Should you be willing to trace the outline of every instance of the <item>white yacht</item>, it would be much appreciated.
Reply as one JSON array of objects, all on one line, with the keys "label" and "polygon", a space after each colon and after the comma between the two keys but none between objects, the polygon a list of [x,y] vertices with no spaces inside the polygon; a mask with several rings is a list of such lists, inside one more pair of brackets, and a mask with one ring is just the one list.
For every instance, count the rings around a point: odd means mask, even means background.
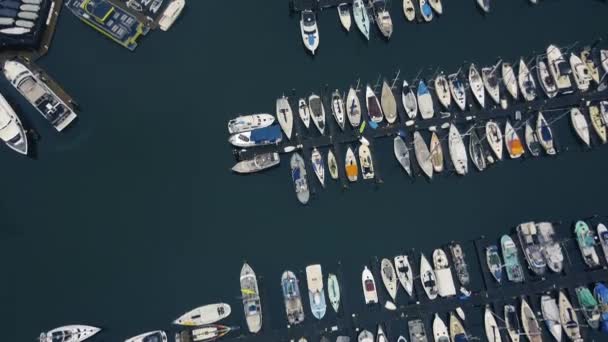
[{"label": "white yacht", "polygon": [[185,6],[185,0],[173,0],[167,7],[163,13],[159,21],[159,26],[161,30],[166,31],[169,29],[180,15],[182,11]]},{"label": "white yacht", "polygon": [[20,154],[27,155],[28,151],[28,147],[27,136],[20,120],[12,108],[0,93],[0,137],[7,145],[9,147]]},{"label": "white yacht", "polygon": [[101,329],[96,327],[84,325],[65,325],[40,334],[39,338],[39,342],[81,342],[86,340],[98,333]]},{"label": "white yacht", "polygon": [[554,45],[550,45],[547,49],[547,58],[549,66],[549,70],[552,75],[559,90],[562,91],[571,92],[572,83],[571,80],[570,75],[572,72],[571,68],[568,62],[566,61],[558,47]]},{"label": "white yacht", "polygon": [[165,332],[160,330],[156,330],[158,331],[153,331],[147,332],[125,340],[125,342],[166,342],[168,341],[167,336]]},{"label": "white yacht", "polygon": [[301,12],[301,17],[300,24],[302,37],[304,44],[309,51],[314,55],[318,47],[319,43],[319,34],[317,25],[316,16],[314,12],[310,10],[305,10]]},{"label": "white yacht", "polygon": [[71,108],[65,103],[41,80],[37,74],[33,72],[20,62],[13,60],[9,60],[4,63],[3,70],[5,76],[10,83],[53,125],[57,131],[61,131],[71,123],[77,116]]}]

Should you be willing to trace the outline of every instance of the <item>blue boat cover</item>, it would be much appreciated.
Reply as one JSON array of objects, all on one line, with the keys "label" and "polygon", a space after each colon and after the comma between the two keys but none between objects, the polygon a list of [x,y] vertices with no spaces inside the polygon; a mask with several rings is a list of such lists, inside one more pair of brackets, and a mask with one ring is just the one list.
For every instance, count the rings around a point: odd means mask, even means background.
[{"label": "blue boat cover", "polygon": [[541,132],[542,137],[543,141],[548,141],[552,140],[552,134],[550,130],[546,124],[542,123]]},{"label": "blue boat cover", "polygon": [[266,127],[257,129],[251,132],[250,139],[255,142],[278,142],[282,139],[282,135],[280,126],[276,125]]},{"label": "blue boat cover", "polygon": [[418,93],[419,95],[428,93],[428,89],[424,81],[420,81],[418,89]]},{"label": "blue boat cover", "polygon": [[369,125],[372,129],[374,129],[378,128],[378,124],[376,122],[372,121],[368,121]]},{"label": "blue boat cover", "polygon": [[292,171],[292,179],[294,182],[300,179],[301,179],[301,173],[300,168],[297,168]]},{"label": "blue boat cover", "polygon": [[428,17],[429,16],[432,14],[432,10],[428,2],[426,2],[423,6],[423,12],[424,16]]},{"label": "blue boat cover", "polygon": [[454,337],[455,342],[468,342],[468,338],[463,334],[459,334]]}]

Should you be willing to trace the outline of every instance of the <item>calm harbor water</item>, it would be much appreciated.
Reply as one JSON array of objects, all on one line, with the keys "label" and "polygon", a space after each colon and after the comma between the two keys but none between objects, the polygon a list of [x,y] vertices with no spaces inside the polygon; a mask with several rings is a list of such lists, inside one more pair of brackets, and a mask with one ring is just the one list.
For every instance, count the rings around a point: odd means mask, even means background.
[{"label": "calm harbor water", "polygon": [[0,89],[42,137],[36,144],[37,159],[25,159],[2,147],[0,155],[4,178],[0,210],[4,218],[0,233],[0,261],[3,277],[0,287],[0,317],[3,341],[31,341],[43,330],[70,323],[89,324],[107,328],[95,341],[119,341],[147,330],[169,328],[170,321],[189,308],[221,300],[233,304],[233,314],[227,323],[245,327],[239,303],[238,272],[246,259],[268,285],[266,298],[274,329],[284,325],[282,299],[279,289],[280,273],[286,269],[302,270],[307,264],[320,263],[330,268],[340,259],[353,282],[348,284],[354,301],[360,301],[358,275],[371,256],[389,256],[413,247],[427,251],[450,240],[469,240],[483,234],[497,237],[527,219],[570,220],[595,214],[607,214],[605,203],[608,161],[605,146],[584,152],[577,144],[564,119],[559,125],[558,138],[570,150],[556,158],[506,162],[483,173],[463,177],[439,177],[431,183],[406,178],[392,156],[391,138],[376,142],[377,158],[384,185],[360,182],[343,192],[337,183],[317,191],[307,207],[299,205],[292,190],[287,163],[265,173],[243,178],[228,171],[235,160],[227,143],[226,121],[238,113],[273,111],[276,97],[295,89],[298,96],[351,85],[358,79],[374,83],[379,74],[389,77],[399,68],[405,78],[412,79],[420,69],[454,71],[466,60],[483,66],[495,63],[498,56],[511,61],[544,49],[551,43],[564,46],[579,41],[584,44],[604,35],[608,9],[603,1],[581,0],[545,1],[533,8],[525,0],[494,1],[492,14],[481,16],[473,0],[444,2],[445,15],[428,25],[407,24],[398,1],[392,2],[395,33],[387,44],[376,31],[368,44],[358,32],[343,33],[334,9],[320,13],[321,46],[315,59],[306,54],[299,35],[298,17],[289,15],[287,0],[256,2],[238,0],[234,2],[190,1],[183,15],[170,32],[152,32],[133,54],[88,28],[67,11],[62,14],[50,54],[39,62],[81,105],[79,124],[59,135],[1,79]]}]

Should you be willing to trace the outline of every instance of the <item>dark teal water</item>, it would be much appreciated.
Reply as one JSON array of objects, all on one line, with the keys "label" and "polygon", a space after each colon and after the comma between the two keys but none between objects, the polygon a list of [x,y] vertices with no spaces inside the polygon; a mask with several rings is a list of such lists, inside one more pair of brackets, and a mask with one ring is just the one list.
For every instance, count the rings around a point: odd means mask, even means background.
[{"label": "dark teal water", "polygon": [[334,10],[324,11],[320,17],[321,46],[314,60],[306,54],[299,37],[298,16],[290,16],[287,1],[189,1],[186,11],[170,32],[152,32],[132,54],[76,20],[67,10],[63,12],[50,53],[40,62],[81,105],[80,120],[74,128],[59,135],[2,80],[0,88],[40,134],[36,160],[23,158],[5,149],[0,154],[3,182],[0,210],[4,219],[0,232],[1,298],[0,313],[3,341],[31,341],[43,330],[70,323],[92,324],[107,329],[95,341],[118,341],[147,330],[169,328],[169,323],[181,312],[204,303],[225,301],[234,305],[230,324],[244,325],[239,302],[238,273],[245,258],[269,285],[266,300],[272,316],[271,328],[282,327],[284,317],[279,282],[283,269],[302,270],[306,264],[321,263],[329,270],[341,259],[354,283],[346,284],[359,302],[358,273],[372,255],[388,256],[413,247],[427,251],[450,240],[467,240],[482,234],[495,237],[527,219],[571,220],[597,213],[605,214],[607,151],[603,146],[587,152],[577,147],[565,120],[558,132],[561,144],[572,148],[557,158],[506,162],[481,174],[475,172],[468,177],[441,177],[430,183],[406,178],[393,159],[390,138],[376,142],[377,160],[385,184],[357,183],[344,193],[336,183],[317,193],[306,208],[296,202],[286,164],[260,175],[240,177],[229,172],[234,160],[227,142],[226,121],[238,113],[272,111],[276,97],[295,88],[298,94],[346,87],[359,79],[373,83],[380,74],[390,77],[398,69],[411,80],[421,68],[455,70],[466,60],[482,65],[494,64],[498,55],[509,61],[543,50],[549,44],[568,45],[574,42],[589,42],[606,33],[606,3],[580,0],[545,1],[533,8],[525,0],[494,1],[492,14],[481,16],[473,0],[444,2],[445,15],[429,25],[406,24],[398,1],[393,2],[394,37],[386,44],[375,31],[369,44],[357,32],[343,33]]}]

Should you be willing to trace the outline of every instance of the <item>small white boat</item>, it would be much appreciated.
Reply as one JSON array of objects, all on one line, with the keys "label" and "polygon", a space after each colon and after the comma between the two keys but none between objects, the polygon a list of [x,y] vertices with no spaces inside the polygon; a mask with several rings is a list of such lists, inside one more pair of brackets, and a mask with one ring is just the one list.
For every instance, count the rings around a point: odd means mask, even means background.
[{"label": "small white boat", "polygon": [[548,155],[555,155],[557,152],[554,145],[553,133],[549,125],[541,112],[539,112],[537,117],[536,126],[536,136],[540,144]]},{"label": "small white boat", "polygon": [[332,113],[339,127],[344,131],[345,121],[345,109],[344,102],[340,94],[339,90],[336,89],[332,95]]},{"label": "small white boat", "polygon": [[519,320],[516,309],[514,305],[504,305],[504,320],[509,338],[511,339],[511,342],[520,342],[520,335],[522,335]]},{"label": "small white boat", "polygon": [[514,100],[518,100],[518,85],[517,78],[513,69],[513,67],[510,63],[502,62],[502,77],[505,87]]},{"label": "small white boat", "polygon": [[419,132],[415,131],[414,134],[414,148],[416,159],[421,169],[426,176],[430,179],[432,179],[433,173],[434,168],[431,159],[431,154],[429,149],[427,145]]},{"label": "small white boat", "polygon": [[314,171],[322,187],[325,187],[325,168],[323,158],[321,154],[318,150],[317,148],[314,148],[311,155],[311,161],[313,168]]},{"label": "small white boat", "polygon": [[279,153],[273,152],[263,153],[255,155],[253,158],[246,160],[242,160],[237,163],[233,166],[232,171],[239,173],[245,174],[259,172],[265,170],[274,166],[279,165],[280,161]]},{"label": "small white boat", "polygon": [[424,21],[429,22],[433,19],[433,11],[430,5],[427,0],[419,0],[419,6],[421,14],[424,20]]},{"label": "small white boat", "polygon": [[538,139],[528,119],[525,124],[525,141],[529,151],[532,155],[532,156],[537,157],[540,155],[541,149],[542,148]]},{"label": "small white boat", "polygon": [[580,139],[586,146],[590,147],[591,142],[590,141],[590,136],[589,127],[586,118],[578,108],[572,108],[570,111],[570,115],[572,126]]},{"label": "small white boat", "polygon": [[600,245],[601,246],[604,253],[604,255],[608,263],[608,230],[606,226],[602,223],[597,224],[597,234],[599,239]]},{"label": "small white boat", "polygon": [[590,71],[587,65],[575,54],[571,53],[569,60],[572,71],[573,76],[578,89],[583,92],[588,90],[592,79]]},{"label": "small white boat", "polygon": [[231,306],[225,303],[219,303],[215,304],[211,304],[198,307],[191,310],[185,313],[173,321],[173,324],[184,326],[198,326],[217,322],[227,317],[231,314]]},{"label": "small white boat", "polygon": [[485,94],[483,81],[481,76],[474,64],[471,64],[469,68],[468,78],[470,87],[473,94],[475,98],[481,107],[484,108],[485,104]]},{"label": "small white boat", "polygon": [[440,141],[435,131],[431,134],[430,146],[431,160],[433,167],[434,172],[439,173],[443,171],[444,167],[444,157],[443,150]]},{"label": "small white boat", "polygon": [[381,324],[379,324],[377,330],[376,338],[376,342],[388,342],[388,340],[384,331]]},{"label": "small white boat", "polygon": [[144,333],[128,339],[124,341],[127,342],[147,342],[151,341],[158,342],[166,342],[168,341],[167,336],[165,332],[160,330],[155,330],[157,331],[152,331]]},{"label": "small white boat", "polygon": [[8,147],[17,152],[26,156],[28,152],[28,143],[26,134],[22,124],[19,118],[12,108],[8,103],[4,97],[0,93],[0,139],[2,139]]},{"label": "small white boat", "polygon": [[[185,0],[175,0],[170,2],[166,9],[164,11],[159,21],[159,26],[162,31],[167,31],[174,23],[180,15],[183,10],[185,6]],[[33,3],[37,4],[41,2],[32,1],[27,3]]]},{"label": "small white boat", "polygon": [[440,15],[443,13],[443,9],[441,0],[428,0],[431,7],[436,13]]},{"label": "small white boat", "polygon": [[590,120],[593,127],[596,133],[600,139],[602,143],[606,143],[608,139],[607,130],[606,126],[602,117],[599,107],[595,105],[588,106]]},{"label": "small white boat", "polygon": [[315,125],[321,134],[324,134],[326,123],[324,107],[320,97],[314,93],[309,96],[308,100],[311,117]]},{"label": "small white boat", "polygon": [[434,113],[434,107],[432,97],[430,92],[426,84],[423,80],[420,80],[417,92],[417,100],[421,116],[424,119],[429,119],[433,117]]},{"label": "small white boat", "polygon": [[311,114],[310,113],[310,109],[305,99],[301,98],[300,98],[298,102],[298,111],[300,119],[307,129],[310,127],[310,118]]},{"label": "small white boat", "polygon": [[549,331],[556,341],[559,342],[562,340],[562,329],[560,321],[559,309],[557,303],[555,299],[548,295],[542,295],[541,298],[541,312],[546,326]]},{"label": "small white boat", "polygon": [[468,171],[468,160],[465,146],[462,137],[460,133],[454,124],[450,124],[448,144],[451,159],[456,171],[460,175],[465,175]]},{"label": "small white boat", "polygon": [[435,274],[437,281],[438,294],[442,297],[450,297],[456,295],[456,289],[446,253],[440,248],[433,251],[433,262]]},{"label": "small white boat", "polygon": [[520,61],[519,65],[518,82],[522,95],[526,101],[533,101],[536,97],[536,85],[534,80],[526,64],[522,58]]},{"label": "small white boat", "polygon": [[462,112],[466,110],[466,92],[464,84],[460,79],[457,74],[452,74],[448,76],[448,78],[451,95],[454,100]]},{"label": "small white boat", "polygon": [[571,92],[572,83],[571,82],[570,75],[572,72],[570,65],[566,61],[558,47],[554,45],[551,45],[547,47],[546,53],[548,64],[549,69],[555,81],[557,87],[560,91],[565,92]]},{"label": "small white boat", "polygon": [[10,35],[20,35],[25,34],[30,32],[31,30],[30,28],[20,27],[8,27],[10,28],[6,28],[0,29],[0,33]]},{"label": "small white boat", "polygon": [[383,83],[381,95],[381,103],[384,115],[388,123],[391,124],[395,122],[397,118],[397,106],[395,98],[391,88],[385,80]]},{"label": "small white boat", "polygon": [[485,128],[486,130],[486,139],[491,148],[498,160],[502,160],[503,154],[503,135],[501,130],[499,126],[496,122],[492,121],[488,121]]},{"label": "small white boat", "polygon": [[414,5],[413,0],[403,0],[403,8],[404,14],[407,20],[411,22],[415,20],[415,9]]},{"label": "small white boat", "polygon": [[[233,329],[232,327],[216,324],[211,325],[206,325],[198,328],[191,331],[192,337],[192,341],[203,342],[208,342],[217,340],[229,333]],[[178,340],[176,335],[176,342],[183,342],[190,341],[190,337]],[[154,339],[143,341],[146,342],[158,342]]]},{"label": "small white boat", "polygon": [[337,6],[340,21],[344,29],[348,32],[349,32],[352,24],[350,9],[348,3],[342,3]]},{"label": "small white boat", "polygon": [[250,333],[258,333],[262,327],[262,310],[261,301],[259,293],[259,289],[256,275],[252,268],[245,262],[240,273],[240,283],[241,295],[247,326]]},{"label": "small white boat", "polygon": [[276,115],[279,123],[283,131],[288,139],[291,139],[293,127],[293,113],[290,105],[286,97],[282,96],[281,98],[277,99],[276,104]]},{"label": "small white boat", "polygon": [[500,104],[500,88],[499,81],[497,73],[497,67],[484,67],[481,71],[483,82],[486,90],[492,99],[496,104]]},{"label": "small white boat", "polygon": [[570,302],[562,290],[561,292],[560,290],[558,299],[559,303],[559,308],[561,324],[564,331],[566,335],[571,341],[578,342],[582,342],[583,340],[580,331],[580,326],[578,321],[577,314]]},{"label": "small white boat", "polygon": [[[462,323],[461,323],[460,319],[465,320],[462,317],[458,318],[456,314],[452,312],[450,312],[449,324],[450,328],[450,341],[457,342],[455,341],[462,342],[468,342],[467,334]],[[459,317],[460,316],[460,312],[464,313],[461,308],[457,308],[456,311]]]},{"label": "small white boat", "polygon": [[331,149],[329,149],[327,155],[327,162],[328,168],[331,178],[335,180],[338,179],[338,166],[336,158]]},{"label": "small white boat", "polygon": [[353,0],[353,14],[356,25],[360,31],[364,36],[369,41],[370,27],[370,23],[369,14],[367,9],[363,1],[364,0]]},{"label": "small white boat", "polygon": [[390,39],[393,32],[393,26],[392,19],[389,12],[387,8],[386,0],[371,0],[372,7],[375,15],[375,21],[380,31],[386,39]]},{"label": "small white boat", "polygon": [[370,270],[365,265],[362,275],[362,285],[364,294],[365,304],[378,304],[378,298],[375,281],[372,274]]},{"label": "small white boat", "polygon": [[337,277],[335,274],[330,273],[328,276],[328,282],[327,280],[328,288],[328,292],[330,303],[337,314],[339,310],[341,293],[340,288]]},{"label": "small white boat", "polygon": [[364,330],[360,332],[358,336],[358,342],[374,342],[374,335],[370,332],[368,330]]},{"label": "small white boat", "polygon": [[450,88],[448,82],[446,78],[443,74],[438,75],[434,81],[435,91],[439,101],[445,109],[449,109],[451,102]]},{"label": "small white boat", "polygon": [[517,159],[521,157],[524,153],[524,149],[523,144],[519,136],[515,130],[512,126],[509,120],[507,118],[505,126],[505,136],[504,138],[507,151],[511,159]]},{"label": "small white boat", "polygon": [[537,76],[540,82],[541,86],[548,98],[552,98],[556,96],[558,92],[557,87],[545,63],[539,55],[537,58]]},{"label": "small white boat", "polygon": [[502,342],[500,331],[497,323],[495,319],[492,311],[489,306],[486,306],[484,314],[484,323],[486,336],[489,342]]},{"label": "small white boat", "polygon": [[539,324],[534,312],[530,307],[526,300],[523,297],[521,300],[521,319],[524,333],[530,342],[542,342],[542,332]]},{"label": "small white boat", "polygon": [[301,12],[300,26],[301,30],[302,39],[306,48],[314,55],[319,45],[319,33],[315,14],[312,10],[306,9]]},{"label": "small white boat", "polygon": [[435,316],[433,322],[433,329],[434,341],[437,342],[448,342],[450,341],[447,327],[443,320],[440,318],[438,314],[435,314]]},{"label": "small white boat", "polygon": [[472,128],[470,132],[469,141],[469,154],[473,163],[480,172],[486,169],[487,164],[486,163],[486,154],[483,147],[481,140],[478,135],[476,129]]},{"label": "small white boat", "polygon": [[346,175],[349,181],[353,182],[357,181],[358,177],[358,167],[355,155],[351,147],[348,147],[345,158],[345,169]]},{"label": "small white boat", "polygon": [[599,85],[601,79],[599,70],[592,56],[593,50],[590,48],[585,48],[581,53],[580,59],[581,57],[582,62],[586,64],[589,70],[590,75],[594,82]]},{"label": "small white boat", "polygon": [[399,163],[408,174],[410,176],[412,175],[411,168],[411,163],[409,150],[405,142],[402,137],[396,136],[394,139],[394,154],[396,158]]},{"label": "small white boat", "polygon": [[359,127],[361,123],[361,106],[360,101],[355,90],[351,87],[349,90],[346,101],[346,110],[348,119],[350,123],[353,128]]},{"label": "small white boat", "polygon": [[274,123],[275,119],[272,115],[268,114],[254,114],[248,115],[239,116],[233,119],[228,122],[228,130],[230,134],[234,134],[252,130],[269,126]]},{"label": "small white boat", "polygon": [[490,0],[477,0],[477,3],[482,10],[487,13],[491,12],[490,11]]},{"label": "small white boat", "polygon": [[409,296],[413,296],[413,272],[409,262],[408,255],[399,255],[394,258],[397,276],[402,287],[405,289]]},{"label": "small white boat", "polygon": [[42,332],[39,337],[39,342],[81,342],[86,340],[97,334],[101,329],[96,327],[85,325],[66,325],[51,330],[47,332]]},{"label": "small white boat", "polygon": [[438,292],[436,276],[430,264],[424,254],[421,254],[420,275],[420,279],[424,289],[429,299],[433,300],[437,298]]},{"label": "small white boat", "polygon": [[364,144],[361,144],[358,151],[359,155],[359,161],[362,175],[363,179],[373,179],[375,175],[374,170],[373,161],[371,156],[371,152],[368,146]]},{"label": "small white boat", "polygon": [[367,84],[366,91],[366,101],[368,116],[372,121],[378,123],[383,121],[384,115],[378,99],[371,87]]},{"label": "small white boat", "polygon": [[607,72],[608,74],[608,50],[600,50],[600,57],[602,68],[606,74]]},{"label": "small white boat", "polygon": [[407,114],[410,119],[414,119],[417,115],[418,111],[418,106],[416,96],[411,88],[408,83],[404,79],[402,90],[402,103]]},{"label": "small white boat", "polygon": [[397,292],[397,278],[395,269],[392,263],[389,259],[383,258],[381,261],[381,275],[385,288],[394,302],[396,300]]}]

